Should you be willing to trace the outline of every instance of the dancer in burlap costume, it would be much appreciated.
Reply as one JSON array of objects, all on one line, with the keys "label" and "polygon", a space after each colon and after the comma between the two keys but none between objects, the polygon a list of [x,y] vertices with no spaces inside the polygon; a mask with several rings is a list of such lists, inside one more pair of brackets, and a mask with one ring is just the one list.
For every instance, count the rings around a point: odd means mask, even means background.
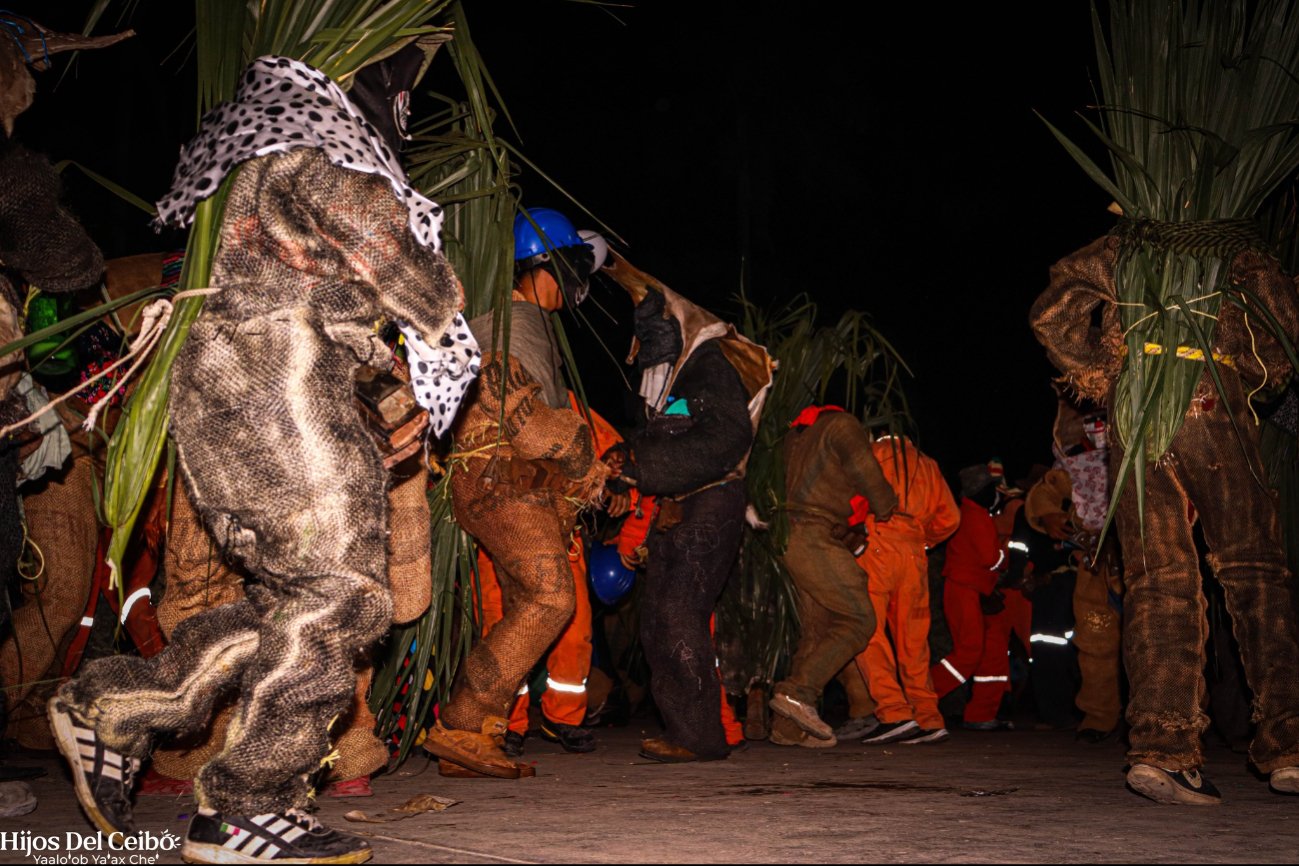
[{"label": "dancer in burlap costume", "polygon": [[470,325],[487,359],[473,393],[455,428],[451,489],[455,519],[490,556],[503,592],[503,616],[470,652],[447,703],[425,739],[424,748],[440,758],[443,774],[473,773],[513,779],[532,770],[513,761],[503,752],[509,710],[526,676],[572,619],[577,601],[568,552],[578,510],[599,500],[609,470],[596,453],[592,433],[580,415],[571,409],[562,378],[557,344],[547,317],[580,294],[566,283],[589,279],[589,271],[568,271],[548,262],[518,272],[511,309],[508,351],[496,345],[491,313],[474,319]]},{"label": "dancer in burlap costume", "polygon": [[[1205,607],[1190,514],[1197,513],[1209,548],[1208,561],[1223,587],[1254,703],[1255,734],[1249,757],[1279,791],[1299,792],[1299,653],[1275,501],[1260,479],[1267,477],[1259,457],[1258,435],[1246,391],[1265,379],[1280,383],[1292,372],[1280,344],[1260,324],[1261,314],[1246,315],[1236,304],[1224,301],[1211,337],[1225,394],[1219,395],[1206,369],[1182,424],[1167,453],[1145,467],[1144,537],[1133,482],[1125,484],[1116,517],[1125,569],[1123,652],[1132,692],[1126,716],[1130,724],[1129,783],[1140,792],[1164,802],[1217,803],[1218,793],[1198,771],[1202,764],[1201,737],[1209,722],[1204,713]],[[1108,402],[1123,365],[1123,343],[1114,278],[1121,240],[1109,235],[1064,258],[1052,267],[1050,284],[1031,309],[1030,321],[1037,337],[1068,384],[1083,398]],[[1269,254],[1251,248],[1228,255],[1231,282],[1265,305],[1292,340],[1299,335],[1299,295]],[[1123,448],[1111,437],[1111,475],[1116,478]],[[1099,308],[1101,328],[1093,328],[1093,315]]]},{"label": "dancer in burlap costume", "polygon": [[634,304],[635,342],[631,358],[640,368],[646,419],[644,427],[629,437],[630,453],[621,473],[643,493],[657,497],[655,521],[649,535],[639,635],[652,673],[651,689],[665,726],[664,736],[642,739],[640,755],[651,760],[673,763],[727,758],[730,751],[718,710],[717,659],[709,624],[718,598],[739,553],[746,503],[744,471],[771,378],[772,364],[764,349],[739,335],[736,330],[615,254],[605,271],[628,291]]},{"label": "dancer in burlap costume", "polygon": [[[360,364],[386,367],[391,356],[373,328],[376,320],[394,319],[417,345],[456,344],[457,280],[439,249],[440,209],[410,189],[391,149],[337,85],[315,69],[286,58],[260,58],[245,72],[237,100],[214,109],[183,156],[172,192],[159,203],[160,217],[183,223],[235,166],[211,279],[215,288],[176,361],[171,386],[171,428],[186,489],[218,546],[260,580],[245,587],[246,598],[189,618],[176,627],[169,647],[149,660],[121,656],[97,661],[61,690],[50,709],[63,753],[82,771],[74,776],[83,807],[104,832],[130,832],[130,780],[157,736],[195,731],[207,723],[215,699],[228,689],[239,688],[242,701],[221,753],[202,768],[195,783],[200,809],[188,828],[185,859],[214,860],[228,847],[249,847],[248,856],[290,850],[307,861],[360,862],[372,854],[363,840],[323,828],[305,813],[312,777],[329,750],[329,728],[354,699],[356,654],[388,630],[393,605],[387,585],[385,468],[353,401],[353,379]],[[473,378],[470,366],[447,355],[443,375]],[[453,415],[458,396],[450,386],[442,410]],[[255,132],[240,127],[263,117]],[[458,343],[471,356],[472,342]]]}]

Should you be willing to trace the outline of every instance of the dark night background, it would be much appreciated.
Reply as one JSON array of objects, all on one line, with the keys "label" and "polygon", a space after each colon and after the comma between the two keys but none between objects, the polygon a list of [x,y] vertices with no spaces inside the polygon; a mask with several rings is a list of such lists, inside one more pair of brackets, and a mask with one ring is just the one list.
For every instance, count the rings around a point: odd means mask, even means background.
[{"label": "dark night background", "polygon": [[[1094,56],[1087,2],[925,5],[642,0],[629,8],[604,9],[583,3],[466,0],[469,24],[520,133],[522,150],[627,241],[630,260],[702,305],[729,315],[744,272],[753,298],[771,302],[809,291],[829,322],[847,308],[866,309],[916,373],[908,388],[921,444],[952,474],[963,465],[1001,455],[1011,479],[1050,459],[1051,369],[1026,324],[1027,309],[1046,284],[1050,263],[1110,228],[1107,198],[1066,155],[1033,112],[1039,111],[1083,142],[1088,135],[1073,115],[1090,103]],[[59,55],[52,72],[38,73],[37,104],[17,121],[16,138],[56,160],[73,159],[153,201],[168,187],[178,148],[196,129],[188,1],[182,0],[143,0],[130,23],[139,36],[109,49],[86,53],[60,83],[69,56]],[[69,200],[110,258],[182,244],[179,234],[155,236],[141,213],[72,171],[65,179]],[[593,340],[579,336],[577,352],[592,363],[584,375],[597,407],[617,417],[621,378]],[[53,29],[80,30],[88,1],[7,3]],[[628,344],[630,305],[605,287],[596,295],[622,322],[590,317],[619,358]],[[559,207],[584,223],[560,194],[525,173],[523,203]],[[96,32],[116,29],[107,16]]]}]

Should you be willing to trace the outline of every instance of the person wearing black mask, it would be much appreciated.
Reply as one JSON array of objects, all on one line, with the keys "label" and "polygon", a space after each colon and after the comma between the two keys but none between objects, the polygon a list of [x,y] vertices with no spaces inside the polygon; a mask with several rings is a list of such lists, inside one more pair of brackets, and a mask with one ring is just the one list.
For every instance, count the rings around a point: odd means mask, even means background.
[{"label": "person wearing black mask", "polygon": [[652,674],[651,689],[666,728],[665,736],[642,741],[641,756],[668,763],[724,759],[730,752],[717,710],[716,659],[708,622],[740,548],[746,500],[742,477],[773,368],[765,350],[742,337],[734,329],[613,254],[613,264],[604,270],[633,297],[636,343],[633,354],[641,374],[640,394],[645,400],[646,424],[629,438],[629,456],[621,476],[657,500],[657,511],[649,537],[640,636]]}]

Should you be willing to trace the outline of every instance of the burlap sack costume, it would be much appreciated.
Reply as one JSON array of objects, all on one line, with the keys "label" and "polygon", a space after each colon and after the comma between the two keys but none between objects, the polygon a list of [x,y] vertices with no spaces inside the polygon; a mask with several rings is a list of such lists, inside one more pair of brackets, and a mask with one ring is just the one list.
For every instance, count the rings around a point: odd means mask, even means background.
[{"label": "burlap sack costume", "polygon": [[[169,524],[165,559],[166,590],[158,609],[159,622],[169,640],[181,621],[222,605],[243,600],[244,572],[223,560],[183,491],[176,490]],[[394,603],[393,622],[404,623],[418,618],[427,608],[431,593],[430,571],[431,565],[429,515],[426,496],[427,470],[421,468],[388,490],[390,521],[388,572]],[[331,782],[370,775],[388,764],[388,750],[374,734],[375,720],[366,700],[374,668],[367,661],[361,661],[351,710],[331,728],[331,739],[338,756],[327,777]],[[221,709],[204,732],[155,750],[152,768],[167,778],[191,780],[224,745],[227,727],[235,711],[233,700]]]},{"label": "burlap sack costume", "polygon": [[[1211,338],[1226,396],[1219,396],[1206,371],[1168,452],[1146,467],[1143,541],[1134,487],[1126,485],[1116,516],[1125,569],[1123,652],[1132,693],[1126,717],[1131,725],[1129,761],[1178,771],[1202,765],[1201,736],[1209,721],[1204,714],[1205,604],[1189,513],[1194,505],[1210,550],[1208,561],[1224,590],[1254,703],[1257,732],[1249,753],[1261,772],[1299,764],[1299,650],[1275,501],[1260,480],[1267,477],[1260,460],[1257,429],[1249,411],[1246,389],[1264,380],[1282,381],[1292,372],[1284,351],[1252,315],[1253,327],[1239,307],[1224,301]],[[1033,305],[1030,320],[1037,337],[1065,379],[1084,399],[1107,400],[1124,362],[1113,271],[1120,246],[1117,237],[1105,237],[1063,259],[1052,268],[1050,285]],[[1299,334],[1299,300],[1293,284],[1268,255],[1248,248],[1231,259],[1230,279],[1265,304],[1292,340]],[[1111,437],[1111,476],[1116,477],[1123,450]],[[1098,307],[1101,329],[1091,327]]]},{"label": "burlap sack costume", "polygon": [[94,662],[59,694],[113,748],[135,758],[147,755],[156,734],[184,734],[206,725],[216,696],[238,685],[242,694],[237,725],[228,732],[224,750],[201,770],[195,784],[201,805],[242,816],[306,806],[309,777],[329,750],[328,724],[350,706],[357,688],[352,659],[386,631],[393,615],[386,568],[387,516],[383,492],[388,474],[352,402],[352,381],[359,365],[385,366],[389,353],[374,336],[373,321],[388,316],[437,335],[453,317],[457,289],[447,260],[410,234],[410,214],[383,178],[337,167],[320,151],[306,148],[244,162],[231,189],[211,282],[222,290],[209,298],[173,369],[171,424],[185,485],[218,546],[260,579],[244,599],[184,620],[166,650],[148,661],[119,656]]}]

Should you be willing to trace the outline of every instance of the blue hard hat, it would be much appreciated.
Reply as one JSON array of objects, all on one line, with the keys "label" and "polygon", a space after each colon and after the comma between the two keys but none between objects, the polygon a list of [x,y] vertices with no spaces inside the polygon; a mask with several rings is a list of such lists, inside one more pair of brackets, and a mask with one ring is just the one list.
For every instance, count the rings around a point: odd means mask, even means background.
[{"label": "blue hard hat", "polygon": [[515,247],[515,260],[519,261],[543,254],[556,249],[586,244],[569,220],[560,212],[547,208],[525,209],[515,217],[513,228]]},{"label": "blue hard hat", "polygon": [[593,544],[590,549],[588,559],[588,568],[591,585],[598,599],[607,606],[613,606],[623,599],[633,586],[635,579],[635,572],[624,565],[621,560],[616,545]]}]

